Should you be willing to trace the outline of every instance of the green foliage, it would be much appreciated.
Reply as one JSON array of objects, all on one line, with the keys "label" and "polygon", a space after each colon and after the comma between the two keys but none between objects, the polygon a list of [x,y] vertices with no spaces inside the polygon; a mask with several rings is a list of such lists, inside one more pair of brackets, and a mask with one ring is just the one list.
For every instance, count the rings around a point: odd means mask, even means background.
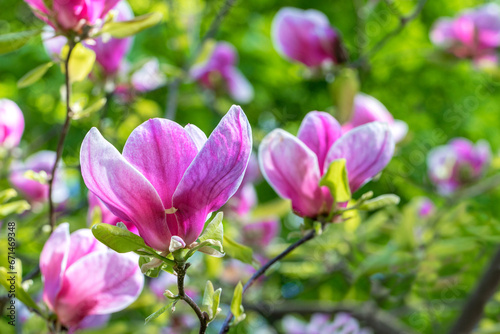
[{"label": "green foliage", "polygon": [[244,309],[242,305],[242,300],[243,286],[241,282],[240,282],[235,286],[233,297],[230,305],[231,313],[232,311],[234,317],[233,320],[233,324],[237,324],[242,321],[246,318],[246,314],[244,313]]},{"label": "green foliage", "polygon": [[8,53],[16,50],[20,48],[30,41],[33,37],[39,35],[41,31],[39,30],[31,30],[29,31],[22,31],[4,34],[0,35],[0,54]]},{"label": "green foliage", "polygon": [[96,239],[115,251],[119,253],[125,253],[139,250],[140,249],[150,249],[145,243],[143,239],[139,236],[131,232],[126,229],[111,225],[109,224],[100,223],[92,225],[92,232]]},{"label": "green foliage", "polygon": [[106,23],[101,30],[101,34],[108,34],[116,38],[125,38],[136,34],[159,23],[162,20],[163,16],[160,12],[153,12],[135,18],[131,20],[127,21],[114,21]]},{"label": "green foliage", "polygon": [[19,88],[24,88],[29,86],[33,84],[42,78],[46,73],[54,64],[53,62],[47,62],[31,70],[18,80],[17,84]]},{"label": "green foliage", "polygon": [[326,172],[320,181],[319,185],[328,187],[329,190],[336,202],[348,202],[351,198],[351,193],[349,185],[346,167],[346,159],[339,159],[333,161],[329,166]]}]

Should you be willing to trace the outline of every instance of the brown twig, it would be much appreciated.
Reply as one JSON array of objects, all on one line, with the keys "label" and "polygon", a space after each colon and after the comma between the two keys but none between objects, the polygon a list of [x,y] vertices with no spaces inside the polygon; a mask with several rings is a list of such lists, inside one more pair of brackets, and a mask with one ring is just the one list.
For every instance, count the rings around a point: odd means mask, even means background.
[{"label": "brown twig", "polygon": [[[250,286],[260,277],[274,264],[282,259],[290,253],[295,249],[306,242],[312,239],[316,236],[316,231],[313,229],[296,242],[288,247],[287,249],[274,258],[270,260],[256,272],[252,276],[243,287],[243,294],[247,291]],[[227,333],[230,328],[229,324],[233,317],[232,311],[230,312],[226,318],[220,330],[219,334]]]},{"label": "brown twig", "polygon": [[64,145],[65,140],[69,131],[71,121],[72,117],[72,113],[70,105],[71,87],[69,72],[69,62],[71,54],[75,46],[75,44],[69,40],[68,45],[69,49],[67,55],[64,65],[65,69],[65,76],[66,98],[66,117],[59,139],[56,151],[56,158],[50,174],[48,182],[49,190],[48,194],[49,210],[49,221],[51,230],[51,234],[54,229],[56,221],[55,214],[55,209],[54,204],[52,199],[53,187],[57,169],[60,160],[62,156]]}]

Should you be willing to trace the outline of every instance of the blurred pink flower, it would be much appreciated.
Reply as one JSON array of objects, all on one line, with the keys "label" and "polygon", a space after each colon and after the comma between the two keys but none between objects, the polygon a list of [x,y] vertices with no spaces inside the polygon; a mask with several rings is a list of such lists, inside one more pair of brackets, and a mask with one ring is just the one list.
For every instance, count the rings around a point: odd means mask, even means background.
[{"label": "blurred pink flower", "polygon": [[500,6],[491,2],[473,9],[469,9],[461,13],[455,18],[440,18],[434,25],[431,31],[430,37],[433,43],[460,58],[470,58],[479,62],[485,59],[497,58],[497,49],[500,45]]},{"label": "blurred pink flower", "polygon": [[315,67],[323,65],[325,63],[332,63],[337,64],[342,63],[346,60],[346,56],[339,33],[331,26],[327,17],[321,12],[313,9],[305,10],[288,7],[284,7],[278,11],[273,20],[272,27],[272,38],[275,49],[283,56],[302,63],[309,67]]},{"label": "blurred pink flower", "polygon": [[159,60],[155,58],[148,61],[139,69],[134,72],[131,77],[131,82],[132,86],[136,91],[141,92],[145,92],[154,90],[162,86],[167,82],[165,74],[161,71],[160,66]]},{"label": "blurred pink flower", "polygon": [[354,192],[376,175],[387,165],[392,158],[395,146],[394,140],[387,124],[379,122],[373,122],[359,126],[343,135],[339,122],[328,113],[314,111],[307,114],[300,127],[296,137],[281,129],[275,129],[264,138],[259,148],[259,161],[262,173],[268,182],[281,197],[291,200],[293,209],[296,214],[302,217],[316,218],[323,215],[328,216],[332,208],[333,199],[327,187],[320,187],[319,182],[331,163],[335,160],[342,158],[346,160],[346,166],[350,190]]},{"label": "blurred pink flower", "polygon": [[394,119],[392,115],[380,101],[369,95],[361,93],[359,93],[355,96],[354,103],[353,112],[350,120],[342,126],[342,131],[345,133],[352,129],[361,125],[376,121],[383,122],[388,124],[396,143],[401,141],[406,135],[408,131],[408,125],[403,121]]},{"label": "blurred pink flower", "polygon": [[22,136],[24,131],[24,126],[25,126],[23,113],[22,112],[16,103],[8,99],[0,99],[0,145],[7,148],[11,148],[19,145]]},{"label": "blurred pink flower", "polygon": [[[89,191],[88,196],[89,208],[87,216],[87,222],[89,225],[92,223],[92,219],[94,211],[98,208],[100,210],[101,220],[102,223],[108,224],[116,226],[117,223],[122,222],[122,220],[114,215],[106,206],[96,195]],[[133,233],[138,234],[138,231],[134,224],[130,222],[124,222],[128,230]]]},{"label": "blurred pink flower", "polygon": [[[76,231],[70,235],[68,222],[58,226],[47,241],[40,256],[40,268],[44,284],[43,299],[51,311],[56,314],[60,322],[71,330],[75,330],[81,325],[89,322],[94,325],[99,319],[94,316],[108,314],[122,310],[136,300],[143,288],[144,278],[134,257],[109,250],[102,244],[95,239],[89,229],[83,229]],[[90,321],[87,317],[94,317]]]},{"label": "blurred pink flower", "polygon": [[428,171],[431,182],[435,185],[439,193],[443,195],[448,195],[454,192],[460,188],[477,180],[482,177],[488,168],[491,160],[491,150],[489,145],[485,140],[478,141],[475,145],[467,139],[463,138],[454,138],[446,145],[436,147],[429,152],[427,157]]},{"label": "blurred pink flower", "polygon": [[218,42],[215,46],[210,56],[204,63],[198,64],[193,66],[190,72],[190,76],[201,84],[205,88],[214,90],[222,86],[236,102],[243,103],[249,103],[253,98],[254,93],[252,85],[248,81],[236,67],[237,59],[237,51],[232,45],[226,42]]},{"label": "blurred pink flower", "polygon": [[[26,159],[24,163],[17,161],[12,163],[9,178],[9,180],[16,189],[32,204],[41,204],[48,200],[48,184],[44,184],[34,180],[25,177],[25,173],[31,170],[38,173],[43,171],[46,172],[49,178],[56,158],[56,152],[50,151],[40,151]],[[69,190],[64,181],[64,177],[61,163],[58,167],[54,183],[52,198],[54,203],[63,203],[69,198]]]},{"label": "blurred pink flower", "polygon": [[284,332],[286,334],[344,334],[371,334],[373,333],[371,329],[361,327],[357,319],[346,313],[340,313],[336,314],[334,320],[330,322],[330,315],[317,313],[312,315],[308,324],[291,315],[284,317],[282,321]]},{"label": "blurred pink flower", "polygon": [[[130,50],[133,42],[133,38],[125,38],[121,39],[115,38],[109,38],[107,41],[100,37],[95,39],[93,43],[83,43],[86,47],[93,50],[96,54],[96,60],[105,75],[108,76],[116,75],[123,63],[126,55]],[[55,36],[56,32],[52,29],[48,28],[42,34],[42,39],[46,50],[50,57],[54,59],[58,59],[60,55],[62,48],[67,44],[67,38],[61,35]],[[132,19],[134,16],[132,10],[126,1],[120,1],[113,9],[117,11],[116,21],[126,21]]]},{"label": "blurred pink flower", "polygon": [[168,251],[172,236],[181,237],[187,246],[195,241],[202,231],[208,215],[217,210],[234,194],[241,182],[250,157],[252,142],[250,125],[242,109],[234,105],[222,119],[209,138],[196,126],[190,124],[184,128],[174,122],[164,119],[150,119],[135,129],[129,137],[121,154],[108,142],[102,136],[96,128],[92,128],[83,141],[80,158],[83,179],[90,190],[105,203],[112,213],[125,222],[132,222],[137,228],[140,235],[149,246],[161,251]]},{"label": "blurred pink flower", "polygon": [[36,16],[44,21],[58,31],[66,32],[72,30],[78,32],[86,25],[91,26],[100,24],[110,10],[117,4],[119,0],[54,0],[50,7],[44,0],[24,0],[31,8]]},{"label": "blurred pink flower", "polygon": [[280,228],[280,220],[276,218],[277,219],[271,219],[259,220],[258,222],[254,222],[248,223],[243,226],[243,234],[244,244],[248,245],[252,245],[256,247],[260,250],[268,246],[275,237],[279,234]]},{"label": "blurred pink flower", "polygon": [[418,216],[421,218],[426,218],[430,216],[434,213],[436,208],[434,203],[429,198],[425,197],[424,197],[422,198],[421,198],[419,203],[418,206]]}]

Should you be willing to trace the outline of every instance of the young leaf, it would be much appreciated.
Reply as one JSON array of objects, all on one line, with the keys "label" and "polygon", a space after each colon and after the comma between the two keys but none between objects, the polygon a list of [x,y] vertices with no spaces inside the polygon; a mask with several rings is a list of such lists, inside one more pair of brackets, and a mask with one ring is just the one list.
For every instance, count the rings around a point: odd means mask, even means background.
[{"label": "young leaf", "polygon": [[99,223],[92,226],[92,232],[95,237],[104,244],[119,253],[124,253],[138,250],[139,249],[144,248],[148,249],[149,248],[141,237],[129,231],[116,226],[111,225],[109,224]]},{"label": "young leaf", "polygon": [[125,38],[136,34],[141,31],[153,26],[157,24],[162,20],[163,16],[160,12],[153,12],[135,18],[129,21],[111,22],[106,23],[101,30],[101,34],[108,34],[115,38]]},{"label": "young leaf", "polygon": [[25,45],[29,40],[35,36],[40,34],[41,30],[32,30],[30,31],[24,31],[16,32],[5,34],[0,35],[0,54],[4,54],[18,49]]},{"label": "young leaf", "polygon": [[203,310],[206,311],[209,316],[209,320],[213,318],[213,311],[212,307],[213,303],[214,288],[213,285],[209,279],[206,284],[206,285],[203,297],[202,306]]},{"label": "young leaf", "polygon": [[17,192],[14,189],[10,188],[2,191],[0,191],[0,203],[4,203],[17,196]]},{"label": "young leaf", "polygon": [[236,324],[240,322],[245,319],[246,315],[245,315],[243,306],[242,305],[242,299],[243,287],[241,282],[241,280],[235,288],[232,301],[231,302],[230,309],[234,316],[234,324]]},{"label": "young leaf", "polygon": [[231,257],[248,264],[253,264],[253,253],[252,249],[246,246],[242,245],[224,235],[223,239],[223,243],[225,252]]},{"label": "young leaf", "polygon": [[218,212],[214,218],[210,223],[208,223],[203,232],[200,236],[199,239],[200,243],[209,239],[218,241],[223,242],[223,223],[222,225],[223,214],[222,212]]},{"label": "young leaf", "polygon": [[27,210],[28,210],[32,207],[30,205],[27,201],[23,200],[19,200],[19,201],[10,202],[10,203],[1,204],[0,207],[0,219],[2,219],[12,214],[20,214]]},{"label": "young leaf", "polygon": [[151,268],[147,270],[143,270],[143,265],[148,263],[152,260],[148,257],[144,256],[140,256],[139,259],[139,266],[144,275],[154,278],[158,277],[162,266],[161,265]]},{"label": "young leaf", "polygon": [[95,112],[99,111],[105,105],[107,101],[106,98],[100,98],[92,104],[86,108],[80,111],[75,112],[73,118],[75,120],[90,116],[92,114]]},{"label": "young leaf", "polygon": [[[77,43],[74,47],[69,60],[69,70],[70,82],[72,83],[85,80],[89,74],[92,70],[96,57],[95,52],[85,47],[80,43]],[[67,45],[62,48],[61,53],[61,59],[66,59],[69,50],[69,46]],[[62,70],[64,74],[65,71],[64,64],[61,64]]]},{"label": "young leaf", "polygon": [[162,314],[169,308],[173,306],[173,304],[177,302],[177,300],[175,300],[164,306],[149,316],[145,319],[145,325],[149,323],[151,321],[157,318]]},{"label": "young leaf", "polygon": [[18,87],[20,88],[24,88],[29,86],[41,79],[45,74],[54,64],[53,62],[47,62],[31,70],[22,77],[21,78],[17,83]]},{"label": "young leaf", "polygon": [[320,181],[319,186],[327,186],[336,202],[348,202],[351,198],[351,194],[347,176],[346,163],[346,159],[337,159],[332,162],[329,166],[327,171],[323,177]]},{"label": "young leaf", "polygon": [[359,206],[359,210],[373,211],[386,206],[399,204],[400,200],[400,199],[397,195],[391,194],[386,194],[377,197],[373,199],[368,200]]}]

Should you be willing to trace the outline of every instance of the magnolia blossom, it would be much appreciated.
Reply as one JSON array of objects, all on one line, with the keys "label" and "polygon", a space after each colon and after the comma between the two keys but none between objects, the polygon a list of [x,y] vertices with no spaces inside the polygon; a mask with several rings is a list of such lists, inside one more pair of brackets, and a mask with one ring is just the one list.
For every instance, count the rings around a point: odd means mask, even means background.
[{"label": "magnolia blossom", "polygon": [[134,257],[109,250],[102,244],[96,240],[89,229],[83,229],[76,231],[70,235],[68,223],[64,223],[56,228],[46,243],[40,256],[40,269],[44,285],[43,294],[43,299],[51,311],[57,315],[58,320],[71,331],[83,325],[95,324],[102,320],[104,315],[122,310],[136,300],[143,288],[144,278]]},{"label": "magnolia blossom", "polygon": [[96,0],[92,1],[86,0],[56,0],[49,2],[41,0],[24,0],[31,8],[35,15],[51,26],[56,30],[66,32],[71,30],[76,32],[81,33],[84,26],[90,26],[99,25],[108,13],[120,0]]},{"label": "magnolia blossom", "polygon": [[[106,206],[96,195],[89,191],[88,196],[89,208],[87,217],[87,221],[89,225],[93,223],[92,221],[96,210],[99,210],[100,218],[99,222],[116,226],[117,223],[122,222],[122,220],[114,215]],[[138,234],[137,228],[133,224],[129,222],[124,222],[128,230],[136,234]]]},{"label": "magnolia blossom", "polygon": [[317,313],[312,315],[309,323],[304,322],[291,315],[286,316],[282,321],[284,332],[286,334],[317,334],[321,333],[336,334],[371,334],[374,332],[370,329],[361,327],[357,319],[346,313],[337,313],[333,321],[330,321],[330,315]]},{"label": "magnolia blossom", "polygon": [[[48,200],[49,187],[47,183],[43,183],[26,177],[26,172],[31,171],[38,173],[43,172],[47,173],[49,178],[56,159],[56,152],[50,151],[40,151],[26,159],[24,163],[17,161],[11,165],[11,171],[9,176],[9,180],[16,189],[32,204],[39,204]],[[54,180],[52,197],[53,203],[62,203],[68,199],[70,191],[64,181],[64,175],[60,164],[56,172],[56,176]]]},{"label": "magnolia blossom", "polygon": [[24,121],[24,117],[22,112],[16,103],[8,99],[0,99],[0,146],[11,148],[17,146],[19,143],[23,134],[25,125]]},{"label": "magnolia blossom", "polygon": [[279,234],[280,228],[280,223],[279,219],[273,219],[269,218],[271,219],[266,219],[255,222],[248,223],[243,226],[243,238],[246,245],[252,245],[256,247],[260,250],[267,247],[275,237]]},{"label": "magnolia blossom", "polygon": [[121,154],[108,142],[102,136],[96,128],[92,128],[83,141],[80,156],[82,175],[87,187],[106,204],[110,211],[124,222],[132,222],[137,228],[140,235],[148,245],[160,251],[167,252],[173,235],[177,243],[189,245],[195,241],[202,231],[208,215],[217,210],[234,194],[241,182],[250,157],[252,142],[250,125],[242,109],[238,106],[233,106],[208,138],[199,128],[190,124],[184,128],[176,123],[166,119],[150,119],[135,129],[128,139]]},{"label": "magnolia blossom", "polygon": [[190,76],[204,87],[208,89],[216,89],[220,87],[228,91],[229,95],[236,101],[240,103],[247,103],[253,99],[254,92],[252,86],[236,66],[238,56],[235,48],[230,44],[226,42],[218,42],[215,46],[209,58],[203,63],[193,66],[190,72]]},{"label": "magnolia blossom", "polygon": [[320,216],[329,216],[334,201],[328,188],[319,186],[320,180],[334,160],[345,159],[350,191],[354,192],[376,175],[385,167],[392,158],[395,146],[393,137],[387,124],[379,122],[372,122],[355,128],[344,134],[338,121],[328,113],[314,111],[307,114],[302,123],[296,137],[281,129],[274,130],[263,139],[259,149],[259,161],[262,173],[268,182],[281,197],[291,200],[293,209],[296,214],[303,217],[316,218]]},{"label": "magnolia blossom", "polygon": [[493,3],[489,3],[473,9],[469,9],[461,13],[455,18],[440,18],[434,25],[431,32],[430,37],[433,43],[460,58],[470,58],[479,61],[484,59],[497,60],[497,54],[496,50],[500,45],[500,6]]},{"label": "magnolia blossom", "polygon": [[489,166],[491,159],[491,150],[489,145],[485,140],[478,141],[475,145],[467,139],[463,138],[454,138],[446,145],[440,146],[433,149],[429,152],[427,160],[429,177],[436,187],[439,193],[445,195],[449,195],[460,188],[477,180],[482,177]]},{"label": "magnolia blossom", "polygon": [[[131,49],[133,38],[125,38],[121,39],[115,38],[104,39],[100,37],[95,39],[92,43],[83,43],[86,47],[93,50],[96,54],[96,60],[103,72],[107,76],[111,76],[116,74],[123,64],[125,56]],[[48,54],[55,59],[59,58],[62,48],[67,44],[67,38],[61,35],[57,36],[54,36],[56,32],[52,29],[48,27],[42,34],[43,43]],[[126,1],[120,1],[113,9],[117,11],[116,21],[126,21],[132,19],[134,16],[132,10]]]},{"label": "magnolia blossom", "polygon": [[402,140],[406,136],[408,129],[408,125],[403,121],[394,119],[392,115],[380,101],[371,96],[359,92],[355,97],[354,101],[353,112],[349,121],[342,126],[343,132],[347,132],[352,129],[361,125],[371,122],[379,121],[380,122],[386,122],[389,126],[395,141],[398,142]]},{"label": "magnolia blossom", "polygon": [[345,61],[346,57],[339,33],[331,26],[327,17],[321,12],[313,9],[303,10],[296,8],[286,7],[279,10],[273,20],[272,27],[272,38],[275,49],[283,56],[302,63],[309,67],[315,67],[320,66],[326,63],[333,63],[337,64]]}]

